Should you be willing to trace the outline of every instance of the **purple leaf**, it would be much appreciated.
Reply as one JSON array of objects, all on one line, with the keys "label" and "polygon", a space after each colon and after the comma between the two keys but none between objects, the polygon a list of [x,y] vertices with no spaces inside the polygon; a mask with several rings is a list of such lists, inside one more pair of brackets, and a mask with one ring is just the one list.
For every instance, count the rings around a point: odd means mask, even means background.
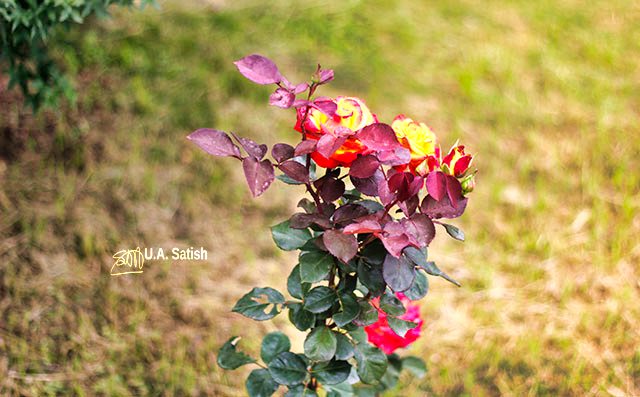
[{"label": "purple leaf", "polygon": [[335,224],[340,224],[349,222],[354,219],[362,217],[368,215],[369,213],[367,209],[361,205],[353,203],[344,205],[339,208],[334,212],[333,216],[333,220]]},{"label": "purple leaf", "polygon": [[275,160],[280,163],[294,157],[294,149],[292,146],[285,143],[276,143],[272,148],[272,155]]},{"label": "purple leaf", "polygon": [[455,218],[460,216],[463,214],[467,204],[468,199],[461,196],[457,201],[457,207],[453,206],[448,196],[443,197],[441,201],[436,201],[432,196],[428,195],[424,199],[421,204],[421,211],[432,219],[445,218]]},{"label": "purple leaf", "polygon": [[306,183],[309,179],[309,173],[306,167],[302,164],[294,160],[288,160],[277,166],[281,171],[291,178],[299,182]]},{"label": "purple leaf", "polygon": [[396,257],[399,257],[405,247],[411,244],[410,238],[406,235],[404,226],[399,222],[388,222],[384,227],[384,229],[380,239],[387,250],[390,254]]},{"label": "purple leaf", "polygon": [[386,165],[393,166],[403,165],[408,164],[411,160],[411,153],[409,149],[403,147],[399,147],[392,150],[382,150],[377,152],[377,156],[380,162]]},{"label": "purple leaf", "polygon": [[241,74],[248,79],[258,84],[271,84],[280,82],[283,78],[275,64],[269,59],[260,55],[254,54],[245,57],[235,62],[234,63]]},{"label": "purple leaf", "polygon": [[350,224],[346,226],[343,230],[344,233],[352,234],[371,233],[377,234],[382,231],[382,227],[379,221],[379,217],[377,214],[373,214],[357,219],[355,223]]},{"label": "purple leaf", "polygon": [[278,88],[269,96],[269,105],[275,106],[286,109],[291,107],[295,100],[295,94],[283,88]]},{"label": "purple leaf", "polygon": [[230,138],[225,132],[213,129],[202,128],[204,129],[199,129],[187,136],[187,139],[191,140],[207,153],[217,156],[232,156],[241,159],[241,154],[238,146],[233,143]]},{"label": "purple leaf", "polygon": [[365,156],[360,156],[352,163],[349,171],[349,175],[358,178],[368,178],[374,175],[379,168],[380,164],[376,157],[371,155]]},{"label": "purple leaf", "polygon": [[356,134],[357,138],[366,146],[370,149],[377,151],[393,151],[397,149],[404,149],[397,139],[394,131],[391,126],[383,123],[375,123],[365,127]]},{"label": "purple leaf", "polygon": [[331,157],[346,141],[348,137],[336,137],[330,134],[323,134],[317,142],[316,150],[323,156],[327,158]]},{"label": "purple leaf", "polygon": [[302,83],[297,85],[296,85],[293,90],[293,93],[297,95],[305,91],[309,88],[309,85],[306,83]]},{"label": "purple leaf", "polygon": [[303,99],[296,99],[292,105],[293,107],[298,108],[309,105],[310,103],[310,101]]},{"label": "purple leaf", "polygon": [[436,201],[440,201],[444,197],[446,190],[446,181],[445,174],[440,171],[433,171],[427,174],[426,181],[426,185],[427,191]]},{"label": "purple leaf", "polygon": [[446,177],[446,183],[447,193],[453,207],[457,209],[458,202],[462,197],[462,188],[460,183],[454,176],[448,175]]},{"label": "purple leaf", "polygon": [[261,195],[270,185],[274,179],[274,168],[269,160],[264,160],[260,161],[252,157],[243,158],[243,168],[246,180],[254,197]]},{"label": "purple leaf", "polygon": [[424,214],[414,214],[411,218],[402,220],[402,226],[404,227],[405,233],[413,245],[422,248],[427,247],[434,238],[436,233],[434,224],[428,216]]},{"label": "purple leaf", "polygon": [[343,181],[330,177],[326,176],[314,182],[314,184],[318,190],[321,197],[327,202],[331,202],[336,200],[341,197],[345,190],[345,185]]},{"label": "purple leaf", "polygon": [[377,170],[372,177],[366,178],[361,178],[349,177],[355,188],[362,193],[369,196],[378,196],[378,186],[381,182],[386,184],[383,173],[379,170]]},{"label": "purple leaf", "polygon": [[232,133],[234,137],[241,145],[250,156],[255,158],[258,160],[262,160],[262,159],[268,151],[268,147],[264,144],[258,144],[251,139],[243,138],[239,137],[233,133]]},{"label": "purple leaf", "polygon": [[293,155],[298,156],[311,153],[315,151],[316,150],[317,142],[316,140],[309,139],[301,141],[296,147]]},{"label": "purple leaf", "polygon": [[420,203],[420,199],[419,199],[418,195],[414,195],[407,200],[402,202],[399,202],[398,205],[405,215],[405,216],[409,216],[413,215],[416,211]]},{"label": "purple leaf", "polygon": [[322,215],[315,213],[311,214],[303,213],[295,213],[290,219],[290,227],[297,229],[303,229],[315,224],[325,229],[329,229],[332,227],[331,223],[328,218]]},{"label": "purple leaf", "polygon": [[337,104],[333,99],[329,98],[317,98],[309,105],[316,108],[325,114],[330,117],[334,116],[337,110]]},{"label": "purple leaf", "polygon": [[414,264],[403,256],[395,256],[387,255],[383,263],[383,276],[384,280],[394,292],[400,292],[409,289],[415,278]]},{"label": "purple leaf", "polygon": [[323,241],[325,246],[331,254],[346,263],[354,257],[358,250],[358,243],[356,237],[350,234],[345,234],[336,230],[326,230],[323,235]]},{"label": "purple leaf", "polygon": [[396,196],[390,189],[387,180],[383,179],[384,180],[379,181],[377,186],[378,192],[378,196],[380,197],[381,203],[385,206],[389,204],[394,200],[395,200]]}]

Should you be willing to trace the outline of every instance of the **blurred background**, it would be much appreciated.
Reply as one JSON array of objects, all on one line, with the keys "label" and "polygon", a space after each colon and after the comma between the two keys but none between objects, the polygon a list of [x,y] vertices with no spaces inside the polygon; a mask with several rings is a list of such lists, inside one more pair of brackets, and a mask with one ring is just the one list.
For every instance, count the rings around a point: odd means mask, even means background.
[{"label": "blurred background", "polygon": [[[297,141],[294,112],[267,106],[271,87],[256,86],[241,76],[231,62],[253,52],[271,57],[291,81],[306,81],[319,63],[335,70],[336,81],[322,88],[322,95],[359,95],[385,123],[401,112],[434,128],[444,149],[459,139],[476,157],[477,185],[464,216],[452,222],[466,231],[466,243],[451,240],[440,230],[429,256],[464,285],[459,289],[441,279],[432,279],[430,294],[422,301],[423,337],[408,350],[428,361],[428,377],[418,380],[405,375],[391,396],[640,396],[640,4],[632,1],[476,1],[432,2],[410,1],[160,1],[160,7],[141,10],[112,9],[112,19],[94,19],[56,35],[46,44],[77,90],[78,102],[33,114],[23,105],[19,92],[6,90],[7,75],[0,77],[0,395],[185,395],[242,396],[248,368],[225,372],[215,365],[215,352],[231,335],[242,335],[244,350],[259,352],[259,336],[277,329],[284,330],[301,350],[302,335],[281,316],[260,324],[229,311],[235,302],[254,285],[285,289],[285,277],[296,262],[295,254],[278,252],[266,228],[287,218],[304,191],[281,183],[256,200],[251,198],[238,162],[208,157],[184,137],[199,127],[215,127],[268,143]],[[138,247],[205,247],[208,261],[146,261],[143,274],[110,277],[115,251]]]}]

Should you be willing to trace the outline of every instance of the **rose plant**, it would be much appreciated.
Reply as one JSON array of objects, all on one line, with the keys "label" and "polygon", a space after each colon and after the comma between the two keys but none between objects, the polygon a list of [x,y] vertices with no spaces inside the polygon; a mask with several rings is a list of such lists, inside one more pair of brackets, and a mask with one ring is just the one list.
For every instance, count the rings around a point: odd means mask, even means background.
[{"label": "rose plant", "polygon": [[287,279],[288,300],[281,292],[269,287],[256,287],[240,298],[232,310],[254,320],[269,320],[286,310],[290,321],[300,331],[307,332],[303,353],[292,353],[289,339],[281,332],[268,333],[261,342],[260,361],[238,350],[239,337],[232,337],[220,349],[216,362],[224,369],[234,369],[247,364],[257,365],[245,381],[249,396],[271,396],[281,385],[287,388],[286,396],[316,396],[321,389],[326,396],[362,396],[376,395],[396,384],[401,370],[406,369],[421,377],[427,371],[424,361],[415,356],[402,357],[394,352],[418,339],[423,324],[416,301],[427,295],[429,283],[426,275],[438,276],[460,286],[428,259],[427,248],[436,235],[436,225],[442,226],[449,235],[458,240],[465,240],[461,229],[440,220],[462,216],[468,203],[467,195],[473,190],[475,172],[470,169],[472,158],[461,145],[456,145],[443,156],[434,132],[424,124],[399,114],[390,124],[381,123],[361,99],[347,96],[332,98],[314,95],[319,87],[333,80],[334,72],[318,66],[309,83],[293,84],[283,76],[272,61],[260,55],[250,55],[235,62],[240,73],[255,83],[277,85],[268,101],[273,106],[296,109],[295,129],[302,137],[297,144],[277,143],[270,149],[271,159],[267,159],[268,147],[253,140],[213,129],[199,129],[187,137],[210,155],[231,157],[240,161],[252,196],[260,196],[276,178],[287,184],[302,186],[310,196],[297,203],[300,211],[270,229],[278,248],[287,251],[299,250],[298,262]]}]

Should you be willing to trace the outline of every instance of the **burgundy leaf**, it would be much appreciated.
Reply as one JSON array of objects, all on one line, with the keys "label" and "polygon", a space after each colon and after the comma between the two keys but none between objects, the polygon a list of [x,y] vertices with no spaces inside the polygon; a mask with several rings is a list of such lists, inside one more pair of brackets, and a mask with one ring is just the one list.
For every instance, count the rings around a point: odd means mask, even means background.
[{"label": "burgundy leaf", "polygon": [[230,138],[225,132],[213,129],[202,128],[204,129],[199,129],[187,136],[187,139],[192,141],[207,153],[217,156],[231,156],[239,159],[242,157],[238,146],[233,143]]},{"label": "burgundy leaf", "polygon": [[372,177],[366,178],[360,178],[350,177],[350,179],[356,189],[362,193],[369,196],[378,196],[378,183],[386,183],[383,173],[379,170],[377,170]]},{"label": "burgundy leaf", "polygon": [[418,195],[414,195],[407,200],[402,202],[399,202],[398,204],[400,208],[406,216],[410,216],[414,214],[416,212],[418,205],[419,207],[420,201]]},{"label": "burgundy leaf", "polygon": [[292,146],[285,143],[276,143],[272,148],[272,155],[275,160],[280,163],[294,157],[294,149]]},{"label": "burgundy leaf", "polygon": [[327,202],[331,202],[336,200],[342,196],[345,190],[345,185],[343,181],[330,177],[326,177],[326,176],[314,182],[314,184],[319,191],[320,196]]},{"label": "burgundy leaf", "polygon": [[409,238],[410,242],[414,245],[420,248],[427,247],[434,238],[436,233],[434,224],[428,216],[424,214],[414,214],[411,218],[402,220],[402,226],[404,227],[405,233]]},{"label": "burgundy leaf", "polygon": [[403,147],[399,147],[392,150],[381,150],[377,152],[377,157],[381,163],[386,165],[395,166],[408,164],[411,160],[411,153],[409,149]]},{"label": "burgundy leaf", "polygon": [[325,246],[329,251],[333,255],[342,261],[346,263],[354,257],[358,250],[358,243],[356,237],[349,234],[345,234],[336,230],[326,230],[323,235],[323,241]]},{"label": "burgundy leaf", "polygon": [[370,149],[377,151],[392,151],[396,149],[403,149],[403,148],[397,139],[394,131],[392,127],[383,123],[375,123],[365,127],[357,133],[357,138],[366,146]]},{"label": "burgundy leaf", "polygon": [[269,96],[269,105],[275,106],[286,109],[291,107],[294,103],[295,99],[295,94],[283,88],[278,88]]},{"label": "burgundy leaf", "polygon": [[302,164],[294,160],[288,160],[277,166],[281,171],[291,178],[299,182],[306,183],[309,179],[309,173],[307,168]]},{"label": "burgundy leaf", "polygon": [[396,195],[390,190],[387,180],[384,179],[378,182],[377,188],[378,190],[378,195],[380,198],[381,202],[384,206],[388,205],[396,199]]},{"label": "burgundy leaf", "polygon": [[331,157],[346,141],[348,137],[336,137],[330,134],[323,134],[317,142],[317,146],[316,150],[323,156],[327,158]]},{"label": "burgundy leaf", "polygon": [[261,195],[270,185],[274,179],[274,168],[269,160],[264,160],[260,161],[252,157],[243,158],[243,168],[246,180],[254,197]]},{"label": "burgundy leaf", "polygon": [[410,241],[408,237],[404,232],[404,228],[398,223],[394,222],[390,222],[385,225],[383,234],[379,237],[385,247],[389,253],[395,257],[400,257],[404,248],[410,245]]},{"label": "burgundy leaf", "polygon": [[298,108],[309,105],[310,103],[310,101],[303,99],[296,99],[292,105],[294,108]]},{"label": "burgundy leaf", "polygon": [[314,213],[313,214],[301,213],[295,213],[290,219],[290,227],[296,229],[303,229],[315,224],[325,229],[329,229],[332,227],[331,223],[328,218],[322,215]]},{"label": "burgundy leaf", "polygon": [[333,222],[336,224],[341,224],[352,220],[358,218],[368,215],[368,210],[364,207],[358,204],[353,203],[351,204],[344,205],[337,209],[333,215]]},{"label": "burgundy leaf", "polygon": [[372,233],[376,234],[382,231],[382,227],[378,219],[378,216],[371,215],[359,219],[354,223],[347,225],[343,230],[344,233],[351,234]]},{"label": "burgundy leaf", "polygon": [[297,85],[293,88],[293,93],[297,95],[305,91],[309,88],[309,85],[306,83],[302,83]]},{"label": "burgundy leaf", "polygon": [[268,150],[268,147],[264,144],[258,144],[251,139],[243,138],[239,137],[233,133],[232,133],[234,137],[242,146],[245,150],[250,156],[260,160],[264,157]]},{"label": "burgundy leaf", "polygon": [[454,176],[448,175],[446,177],[446,183],[447,193],[453,207],[457,209],[458,202],[462,197],[462,188],[460,183]]},{"label": "burgundy leaf", "polygon": [[314,202],[306,198],[303,198],[298,202],[297,207],[304,209],[306,213],[310,214],[316,212],[316,208]]},{"label": "burgundy leaf", "polygon": [[234,63],[242,75],[253,82],[260,84],[271,84],[280,82],[283,78],[275,64],[269,59],[260,55],[254,54],[245,57],[235,62]]},{"label": "burgundy leaf", "polygon": [[333,99],[329,98],[322,98],[322,97],[314,100],[310,105],[316,108],[325,114],[330,117],[334,116],[337,110],[337,104]]},{"label": "burgundy leaf", "polygon": [[445,218],[455,218],[460,216],[463,214],[467,204],[468,199],[461,196],[457,201],[457,207],[453,206],[448,196],[443,197],[443,200],[437,201],[429,195],[424,198],[421,204],[421,211],[432,219]]},{"label": "burgundy leaf", "polygon": [[316,149],[317,141],[315,140],[308,139],[302,141],[296,146],[294,154],[296,156],[298,156],[314,152]]},{"label": "burgundy leaf", "polygon": [[445,174],[440,171],[433,171],[426,175],[426,185],[427,191],[436,201],[440,201],[444,197],[446,190],[446,181]]},{"label": "burgundy leaf", "polygon": [[372,155],[365,156],[360,156],[354,160],[350,167],[349,174],[351,176],[359,178],[368,178],[374,175],[380,164],[376,157]]}]

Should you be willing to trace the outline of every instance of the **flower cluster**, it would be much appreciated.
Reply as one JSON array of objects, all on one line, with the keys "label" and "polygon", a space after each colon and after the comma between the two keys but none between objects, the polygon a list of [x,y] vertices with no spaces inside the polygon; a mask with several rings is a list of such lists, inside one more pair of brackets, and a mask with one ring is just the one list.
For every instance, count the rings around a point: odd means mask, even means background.
[{"label": "flower cluster", "polygon": [[[237,69],[248,79],[259,84],[275,84],[276,88],[269,98],[270,105],[297,111],[294,129],[302,136],[298,144],[278,143],[271,148],[271,159],[266,158],[269,148],[252,140],[214,129],[199,129],[187,137],[209,154],[235,158],[240,161],[249,187],[254,196],[260,196],[276,178],[288,184],[303,186],[311,199],[303,198],[298,205],[301,210],[271,229],[272,236],[279,249],[299,252],[298,261],[286,281],[290,299],[271,287],[254,288],[237,302],[233,311],[258,321],[271,319],[286,309],[290,320],[297,329],[308,332],[304,345],[304,354],[291,353],[289,339],[279,331],[265,335],[261,350],[262,368],[252,371],[246,384],[250,396],[272,395],[281,384],[289,389],[289,395],[315,395],[319,388],[342,395],[359,395],[357,380],[350,376],[353,367],[360,382],[377,393],[391,387],[403,366],[419,375],[424,375],[424,363],[416,357],[398,358],[394,351],[418,339],[423,324],[416,301],[424,297],[428,290],[428,275],[441,277],[455,284],[459,284],[427,259],[427,248],[436,235],[437,224],[455,239],[464,240],[464,234],[455,226],[442,222],[441,218],[457,218],[465,211],[469,194],[475,186],[472,156],[458,143],[444,155],[434,132],[425,124],[400,114],[389,124],[382,123],[361,98],[346,96],[314,97],[316,89],[334,79],[333,71],[318,67],[310,82],[295,84],[286,79],[271,60],[259,55],[250,55],[236,62]],[[220,350],[217,362],[222,368],[231,369],[258,361],[237,350],[238,338],[232,337]]]}]

